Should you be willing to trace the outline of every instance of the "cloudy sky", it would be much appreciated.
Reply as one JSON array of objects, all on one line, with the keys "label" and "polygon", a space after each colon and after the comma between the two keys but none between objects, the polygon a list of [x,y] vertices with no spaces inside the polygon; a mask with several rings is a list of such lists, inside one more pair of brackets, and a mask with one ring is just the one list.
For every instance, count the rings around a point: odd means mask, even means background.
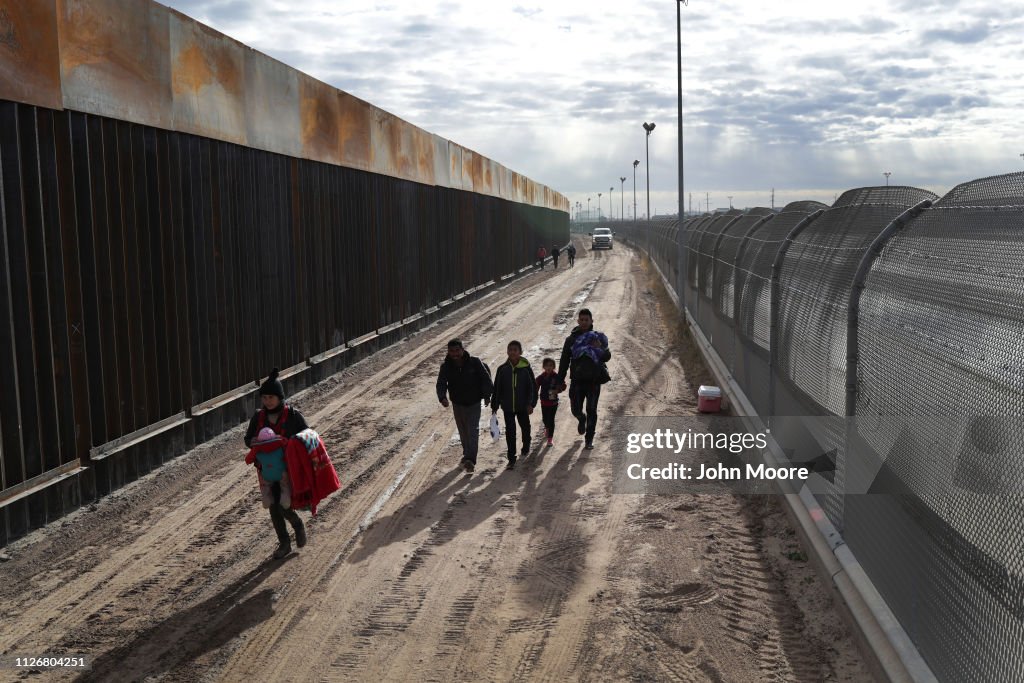
[{"label": "cloudy sky", "polygon": [[[684,187],[694,209],[712,206],[769,206],[773,187],[776,206],[801,198],[830,202],[846,188],[885,184],[884,171],[891,172],[890,181],[943,193],[961,181],[1024,169],[1021,123],[1024,110],[1024,2],[987,0],[733,1],[693,0],[683,8]],[[170,6],[290,65],[537,180],[597,211],[599,191],[603,214],[608,214],[611,187],[616,218],[620,210],[620,177],[626,176],[626,216],[631,215],[634,158],[641,161],[636,173],[638,213],[645,214],[645,120],[657,123],[650,139],[651,212],[673,213],[677,205],[676,13],[674,0],[509,2],[422,0],[400,3],[383,0],[171,0]]]}]

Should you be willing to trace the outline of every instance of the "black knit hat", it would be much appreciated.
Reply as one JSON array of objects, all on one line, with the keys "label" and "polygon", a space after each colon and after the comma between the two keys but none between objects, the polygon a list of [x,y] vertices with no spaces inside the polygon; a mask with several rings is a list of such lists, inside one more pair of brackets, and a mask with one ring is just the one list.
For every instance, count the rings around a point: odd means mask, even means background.
[{"label": "black knit hat", "polygon": [[259,387],[259,395],[275,395],[283,401],[285,397],[283,386],[281,382],[278,378],[279,374],[279,369],[275,367],[271,372],[267,380]]}]

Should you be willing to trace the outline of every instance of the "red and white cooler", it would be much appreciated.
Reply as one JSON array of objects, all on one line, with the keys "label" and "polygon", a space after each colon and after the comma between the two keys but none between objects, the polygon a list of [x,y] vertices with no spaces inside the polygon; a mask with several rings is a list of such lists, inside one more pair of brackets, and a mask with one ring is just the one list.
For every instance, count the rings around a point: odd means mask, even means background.
[{"label": "red and white cooler", "polygon": [[698,410],[702,413],[716,413],[721,410],[722,392],[720,388],[716,386],[700,385],[698,393]]}]

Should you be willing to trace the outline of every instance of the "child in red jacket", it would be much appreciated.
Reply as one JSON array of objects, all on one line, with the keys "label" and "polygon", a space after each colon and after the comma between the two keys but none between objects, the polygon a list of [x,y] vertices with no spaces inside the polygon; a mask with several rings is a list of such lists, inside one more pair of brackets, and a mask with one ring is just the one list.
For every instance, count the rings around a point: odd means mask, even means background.
[{"label": "child in red jacket", "polygon": [[558,394],[566,389],[566,384],[558,379],[555,369],[555,361],[549,357],[543,359],[542,364],[543,372],[536,378],[536,382],[540,399],[547,446],[553,446],[553,436],[555,429],[555,416],[559,403]]}]

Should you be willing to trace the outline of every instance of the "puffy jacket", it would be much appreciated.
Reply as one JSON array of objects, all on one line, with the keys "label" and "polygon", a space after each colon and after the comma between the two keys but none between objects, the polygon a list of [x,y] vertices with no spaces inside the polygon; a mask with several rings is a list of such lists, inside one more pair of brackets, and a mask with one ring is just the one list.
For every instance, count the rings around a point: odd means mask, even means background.
[{"label": "puffy jacket", "polygon": [[521,358],[514,369],[510,361],[503,363],[498,369],[495,375],[493,395],[491,401],[492,411],[500,406],[504,411],[515,412],[525,412],[529,408],[537,406],[538,394],[535,377],[531,366],[525,358]]},{"label": "puffy jacket", "polygon": [[[585,333],[579,326],[576,326],[565,340],[559,364],[558,373],[559,380],[563,381],[568,373],[572,359],[572,349],[578,337]],[[611,359],[611,354],[606,342],[602,347],[597,355],[602,363],[606,363]],[[606,340],[608,337],[601,336]]]},{"label": "puffy jacket", "polygon": [[472,405],[481,401],[490,402],[493,386],[489,371],[480,359],[476,357],[471,357],[468,351],[464,351],[463,362],[461,366],[449,357],[441,364],[436,384],[436,391],[439,402],[445,400],[446,392],[452,403],[458,405]]}]

